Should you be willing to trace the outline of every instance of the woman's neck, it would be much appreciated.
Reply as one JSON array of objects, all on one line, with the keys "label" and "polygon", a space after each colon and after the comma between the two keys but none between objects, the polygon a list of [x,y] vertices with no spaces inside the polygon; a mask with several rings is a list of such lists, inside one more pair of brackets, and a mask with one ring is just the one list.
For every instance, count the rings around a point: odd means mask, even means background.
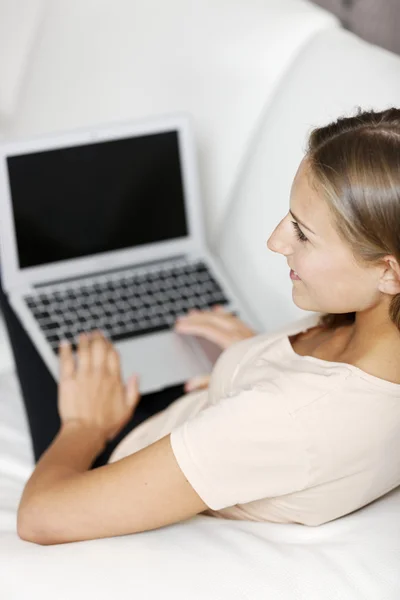
[{"label": "woman's neck", "polygon": [[340,327],[333,331],[329,344],[330,351],[335,358],[330,359],[339,362],[345,362],[354,365],[368,373],[395,383],[400,383],[400,333],[393,323],[385,327],[381,323],[378,327],[360,328],[360,322],[356,320],[353,324]]}]

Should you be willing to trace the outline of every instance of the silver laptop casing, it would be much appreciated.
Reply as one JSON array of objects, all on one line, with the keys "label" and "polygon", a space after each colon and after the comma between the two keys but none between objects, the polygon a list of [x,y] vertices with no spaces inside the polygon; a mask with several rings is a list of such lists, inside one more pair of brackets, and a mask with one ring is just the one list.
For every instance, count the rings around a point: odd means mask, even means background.
[{"label": "silver laptop casing", "polygon": [[[221,262],[207,249],[204,226],[193,135],[189,115],[179,114],[151,119],[42,136],[26,140],[18,140],[0,145],[0,244],[3,287],[14,310],[55,380],[59,379],[59,361],[45,337],[23,298],[55,285],[65,286],[64,280],[86,277],[94,278],[99,274],[136,265],[141,268],[150,263],[149,270],[156,268],[157,261],[203,260],[230,300],[225,309],[237,312],[240,318],[255,329],[258,325],[224,271]],[[166,131],[176,130],[178,135],[184,194],[186,206],[189,232],[186,238],[165,241],[44,265],[19,269],[17,246],[6,158],[15,155],[74,146]],[[122,376],[125,380],[135,372],[139,375],[141,393],[145,394],[182,383],[196,375],[210,372],[221,351],[215,344],[199,337],[180,334],[170,330],[136,337],[114,343],[121,357]]]}]

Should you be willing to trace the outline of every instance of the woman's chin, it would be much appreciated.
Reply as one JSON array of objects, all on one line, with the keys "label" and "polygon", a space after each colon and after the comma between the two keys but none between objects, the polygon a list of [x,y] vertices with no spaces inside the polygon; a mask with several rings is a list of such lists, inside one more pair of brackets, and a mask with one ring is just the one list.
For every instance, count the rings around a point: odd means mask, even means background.
[{"label": "woman's chin", "polygon": [[[312,305],[309,298],[307,294],[304,293],[304,286],[301,290],[299,286],[292,286],[292,299],[295,304],[300,308],[309,311],[314,311],[319,312],[319,308]],[[299,281],[295,283],[300,283]]]}]

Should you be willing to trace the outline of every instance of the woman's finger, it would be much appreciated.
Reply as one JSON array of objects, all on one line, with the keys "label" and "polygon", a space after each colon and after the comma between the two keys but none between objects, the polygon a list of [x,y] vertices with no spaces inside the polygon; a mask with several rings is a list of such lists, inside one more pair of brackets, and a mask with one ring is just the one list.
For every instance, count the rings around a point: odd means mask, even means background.
[{"label": "woman's finger", "polygon": [[227,313],[220,311],[204,311],[197,314],[183,316],[177,319],[175,326],[180,327],[204,325],[205,326],[217,327],[226,331],[232,331],[236,324],[235,319],[229,318]]},{"label": "woman's finger", "polygon": [[59,348],[60,368],[60,379],[67,379],[73,377],[75,372],[75,363],[71,346],[69,342],[64,339],[60,344]]},{"label": "woman's finger", "polygon": [[229,331],[223,330],[215,325],[203,322],[189,322],[184,324],[175,326],[175,330],[179,333],[193,335],[197,335],[205,338],[224,348],[231,343],[232,337]]},{"label": "woman's finger", "polygon": [[[211,308],[211,310],[216,311],[223,311],[224,309],[222,305],[220,305],[216,304],[218,305],[213,305]],[[202,312],[200,309],[193,308],[189,310],[187,314],[199,313]]]},{"label": "woman's finger", "polygon": [[204,374],[206,375],[202,375],[196,376],[192,378],[185,383],[184,390],[187,392],[193,391],[199,389],[203,389],[208,387],[210,379],[210,375],[208,374]]},{"label": "woman's finger", "polygon": [[131,376],[128,381],[126,387],[126,402],[128,406],[134,408],[138,404],[140,397],[139,388],[138,377],[135,373],[135,375]]},{"label": "woman's finger", "polygon": [[102,370],[106,366],[108,350],[108,343],[100,331],[94,331],[91,336],[90,350],[91,368],[98,370]]},{"label": "woman's finger", "polygon": [[120,358],[119,354],[114,346],[110,342],[107,354],[107,367],[109,372],[113,375],[120,375],[121,370],[120,363]]},{"label": "woman's finger", "polygon": [[[212,310],[221,312],[225,312],[225,310],[223,306],[221,305],[213,305]],[[226,314],[228,314],[227,312]]]},{"label": "woman's finger", "polygon": [[87,372],[90,368],[90,350],[89,337],[87,333],[82,333],[79,335],[77,352],[78,360],[78,366],[79,370],[83,372]]}]

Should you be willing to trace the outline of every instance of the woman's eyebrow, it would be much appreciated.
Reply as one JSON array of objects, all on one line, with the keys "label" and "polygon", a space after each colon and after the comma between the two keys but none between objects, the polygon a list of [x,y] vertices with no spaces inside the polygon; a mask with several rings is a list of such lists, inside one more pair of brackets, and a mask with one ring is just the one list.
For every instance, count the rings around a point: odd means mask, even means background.
[{"label": "woman's eyebrow", "polygon": [[296,221],[309,231],[315,235],[316,235],[315,232],[306,225],[297,217],[294,214],[290,209],[289,212]]}]

